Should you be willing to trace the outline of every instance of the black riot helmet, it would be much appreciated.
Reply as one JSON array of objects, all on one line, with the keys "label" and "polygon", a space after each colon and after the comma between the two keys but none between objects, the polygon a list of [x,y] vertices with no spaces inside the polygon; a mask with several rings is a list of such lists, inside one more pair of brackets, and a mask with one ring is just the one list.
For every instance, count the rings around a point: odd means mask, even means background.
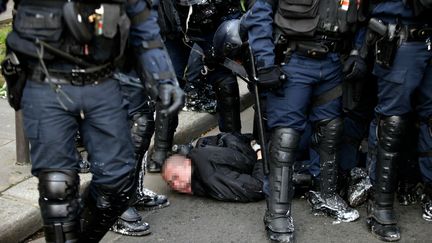
[{"label": "black riot helmet", "polygon": [[227,57],[233,59],[234,59],[240,55],[243,42],[240,35],[240,20],[238,19],[225,20],[220,26],[219,26],[214,35],[213,42],[215,56],[219,58],[223,58]]}]

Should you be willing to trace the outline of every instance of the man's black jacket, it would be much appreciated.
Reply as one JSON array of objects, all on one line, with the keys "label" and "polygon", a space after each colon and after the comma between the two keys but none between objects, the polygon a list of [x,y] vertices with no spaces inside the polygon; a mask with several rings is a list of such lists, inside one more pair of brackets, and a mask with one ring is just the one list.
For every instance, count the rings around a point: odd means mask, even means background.
[{"label": "man's black jacket", "polygon": [[264,199],[263,186],[263,176],[262,163],[257,162],[256,154],[250,145],[250,139],[239,134],[222,133],[216,136],[202,138],[197,142],[197,146],[187,155],[192,161],[193,170],[192,175],[192,190],[193,194],[203,196],[209,196],[218,200],[225,201],[250,202]]}]

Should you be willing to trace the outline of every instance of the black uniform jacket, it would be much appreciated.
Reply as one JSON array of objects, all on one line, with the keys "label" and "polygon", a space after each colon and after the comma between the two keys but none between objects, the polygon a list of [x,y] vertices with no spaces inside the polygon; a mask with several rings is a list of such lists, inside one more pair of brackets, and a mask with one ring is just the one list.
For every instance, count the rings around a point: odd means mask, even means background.
[{"label": "black uniform jacket", "polygon": [[250,145],[250,140],[244,136],[239,134],[222,133],[216,136],[202,138],[197,142],[197,146],[187,155],[192,161],[193,170],[192,175],[192,190],[193,194],[203,196],[208,196],[221,201],[251,202],[260,200],[264,198],[263,187],[263,171],[262,163],[257,161],[256,154]]}]

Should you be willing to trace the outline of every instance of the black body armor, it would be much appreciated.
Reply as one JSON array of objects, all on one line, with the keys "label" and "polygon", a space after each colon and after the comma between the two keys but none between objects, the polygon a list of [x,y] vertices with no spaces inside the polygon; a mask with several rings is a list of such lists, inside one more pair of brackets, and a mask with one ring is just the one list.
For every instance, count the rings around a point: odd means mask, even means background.
[{"label": "black body armor", "polygon": [[341,1],[337,0],[279,0],[276,8],[274,20],[277,27],[279,27],[285,36],[304,37],[312,37],[318,34],[338,37],[341,34],[354,31],[355,24],[358,18],[358,8],[356,0],[345,0]]},{"label": "black body armor", "polygon": [[85,1],[71,2],[56,0],[31,1],[23,0],[18,6],[13,25],[13,31],[7,36],[7,45],[10,49],[18,54],[33,58],[41,58],[48,63],[55,59],[57,64],[60,60],[66,63],[78,65],[87,68],[91,66],[112,62],[122,55],[126,42],[130,23],[123,8],[126,1],[119,0],[105,1]]}]

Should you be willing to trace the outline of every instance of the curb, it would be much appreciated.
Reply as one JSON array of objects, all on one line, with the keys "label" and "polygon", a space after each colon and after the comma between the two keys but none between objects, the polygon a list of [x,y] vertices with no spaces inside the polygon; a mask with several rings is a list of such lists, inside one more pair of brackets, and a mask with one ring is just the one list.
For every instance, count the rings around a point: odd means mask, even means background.
[{"label": "curb", "polygon": [[[34,176],[21,182],[5,191],[0,194],[0,218],[2,222],[0,225],[0,242],[5,243],[12,243],[21,242],[37,231],[42,228],[42,220],[40,214],[38,202],[39,195],[37,188],[38,181]],[[218,116],[215,114],[191,112],[181,112],[179,115],[179,123],[173,143],[187,143],[200,136],[204,133],[217,126],[218,120]],[[246,83],[242,81],[239,81],[241,108],[242,111],[252,105],[253,98],[248,91]],[[91,179],[91,174],[80,174],[81,184],[88,183]]]}]

